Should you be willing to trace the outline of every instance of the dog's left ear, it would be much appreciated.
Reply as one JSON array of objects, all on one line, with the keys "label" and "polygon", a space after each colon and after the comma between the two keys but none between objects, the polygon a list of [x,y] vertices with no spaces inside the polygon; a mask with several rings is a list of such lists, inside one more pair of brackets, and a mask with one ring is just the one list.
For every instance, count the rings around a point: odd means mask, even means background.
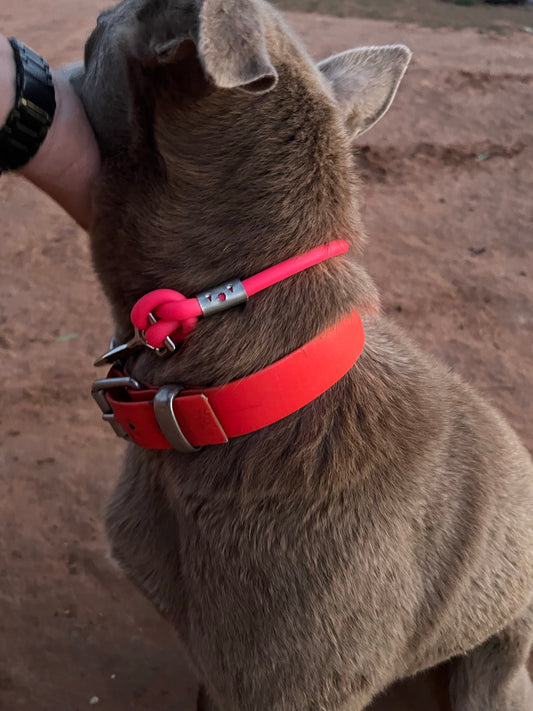
[{"label": "dog's left ear", "polygon": [[170,65],[181,63],[184,58],[190,58],[194,50],[198,61],[204,72],[205,78],[213,86],[224,89],[239,89],[250,94],[263,94],[274,88],[278,80],[278,75],[273,65],[266,46],[266,33],[260,10],[254,0],[204,0],[200,8],[200,3],[191,4],[185,11],[181,0],[146,0],[146,5],[136,14],[142,28],[143,45],[151,50],[153,62]]},{"label": "dog's left ear", "polygon": [[366,47],[343,52],[320,62],[318,66],[321,72],[331,85],[336,99],[341,109],[350,137],[354,139],[372,127],[388,110],[394,98],[401,80],[406,70],[412,55],[411,51],[404,45],[390,45],[381,47]]},{"label": "dog's left ear", "polygon": [[277,85],[278,75],[272,63],[267,49],[265,29],[259,9],[253,0],[204,0],[200,16],[199,54],[207,72],[217,87],[230,89],[237,88],[251,94],[262,94],[271,90]]}]

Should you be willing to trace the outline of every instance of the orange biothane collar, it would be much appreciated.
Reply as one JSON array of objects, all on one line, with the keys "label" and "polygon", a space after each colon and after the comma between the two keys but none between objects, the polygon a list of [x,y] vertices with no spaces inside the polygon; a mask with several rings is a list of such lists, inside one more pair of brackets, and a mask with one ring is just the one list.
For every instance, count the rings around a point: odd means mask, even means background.
[{"label": "orange biothane collar", "polygon": [[204,388],[169,386],[158,388],[143,385],[126,376],[120,366],[114,365],[105,380],[96,381],[92,393],[104,412],[104,419],[110,421],[116,431],[140,446],[150,449],[175,449],[189,453],[204,446],[227,443],[229,439],[251,433],[279,421],[316,399],[344,376],[357,361],[363,350],[365,338],[364,329],[359,313],[354,311],[339,322],[293,352],[262,370],[243,378],[218,387]]}]

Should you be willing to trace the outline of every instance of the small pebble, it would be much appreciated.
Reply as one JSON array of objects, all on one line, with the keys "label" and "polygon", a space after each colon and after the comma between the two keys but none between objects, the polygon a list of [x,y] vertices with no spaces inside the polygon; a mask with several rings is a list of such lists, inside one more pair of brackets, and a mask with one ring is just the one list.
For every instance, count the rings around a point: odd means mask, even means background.
[{"label": "small pebble", "polygon": [[100,700],[98,696],[94,696],[90,699],[89,703],[92,705],[96,705],[95,704],[99,703]]}]

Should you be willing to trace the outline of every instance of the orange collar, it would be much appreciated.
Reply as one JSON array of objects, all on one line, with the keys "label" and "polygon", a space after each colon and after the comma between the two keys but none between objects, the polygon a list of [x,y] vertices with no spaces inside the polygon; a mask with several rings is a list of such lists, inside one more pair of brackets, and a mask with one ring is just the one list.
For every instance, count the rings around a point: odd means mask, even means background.
[{"label": "orange collar", "polygon": [[178,385],[166,385],[160,388],[144,385],[126,375],[119,362],[112,367],[106,379],[96,381],[93,386],[93,395],[104,413],[103,419],[109,422],[119,436],[129,439],[140,446],[151,449],[175,449],[182,452],[193,452],[204,446],[227,443],[229,439],[254,432],[287,417],[317,398],[343,377],[355,364],[363,350],[365,338],[361,317],[355,310],[339,322],[293,352],[260,371],[222,386],[207,388],[182,387]]}]

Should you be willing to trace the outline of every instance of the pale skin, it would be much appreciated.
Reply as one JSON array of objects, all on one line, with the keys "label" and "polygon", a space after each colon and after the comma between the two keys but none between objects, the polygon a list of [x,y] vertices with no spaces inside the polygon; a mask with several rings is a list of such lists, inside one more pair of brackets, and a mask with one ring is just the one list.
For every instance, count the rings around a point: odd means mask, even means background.
[{"label": "pale skin", "polygon": [[[54,120],[46,138],[38,152],[30,162],[18,172],[46,193],[62,207],[83,229],[88,229],[91,223],[91,188],[100,166],[100,157],[95,138],[82,106],[68,79],[69,71],[67,67],[52,72],[56,96],[57,107]],[[4,35],[0,34],[0,127],[3,126],[15,102],[15,66],[12,48]]]}]

